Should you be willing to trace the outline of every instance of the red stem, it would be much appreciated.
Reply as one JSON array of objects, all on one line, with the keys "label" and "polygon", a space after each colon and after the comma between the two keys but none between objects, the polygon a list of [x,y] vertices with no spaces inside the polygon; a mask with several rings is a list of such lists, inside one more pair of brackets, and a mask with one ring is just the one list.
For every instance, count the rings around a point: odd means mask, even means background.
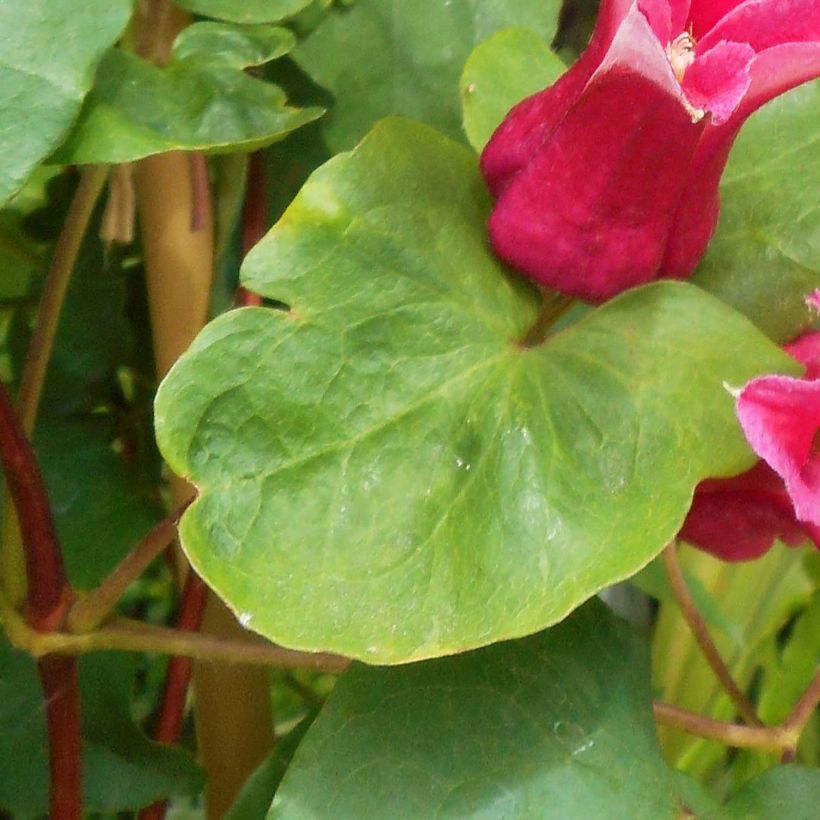
[{"label": "red stem", "polygon": [[0,456],[9,491],[15,507],[25,550],[26,570],[28,588],[26,606],[29,623],[36,630],[46,632],[59,627],[68,605],[70,596],[62,559],[45,487],[33,450],[23,431],[14,408],[4,386],[0,384]]},{"label": "red stem", "polygon": [[[164,744],[172,744],[178,741],[181,731],[187,693],[192,671],[193,659],[184,657],[172,657],[169,662],[164,689],[162,702],[154,730],[154,740]],[[193,570],[189,570],[185,584],[176,625],[179,630],[193,632],[198,631],[206,602],[208,589],[201,579]],[[139,820],[161,820],[165,816],[167,801],[159,801],[141,810],[138,816]]]},{"label": "red stem", "polygon": [[78,820],[82,815],[82,773],[80,729],[79,689],[76,658],[49,654],[38,661],[38,669],[46,705],[46,716],[49,744],[50,786],[50,820]]},{"label": "red stem", "polygon": [[[242,253],[243,259],[265,234],[268,228],[268,219],[266,173],[264,155],[260,150],[250,155],[249,161],[247,185],[242,217]],[[239,285],[237,291],[235,301],[238,306],[260,306],[263,298]]]},{"label": "red stem", "polygon": [[[25,553],[27,584],[26,613],[32,628],[41,632],[53,631],[61,626],[72,596],[66,578],[60,549],[44,483],[32,448],[23,430],[5,387],[0,383],[0,458],[19,524]],[[38,661],[38,671],[44,695],[49,746],[50,794],[50,820],[79,820],[82,813],[82,788],[79,689],[76,658],[46,655]]]}]

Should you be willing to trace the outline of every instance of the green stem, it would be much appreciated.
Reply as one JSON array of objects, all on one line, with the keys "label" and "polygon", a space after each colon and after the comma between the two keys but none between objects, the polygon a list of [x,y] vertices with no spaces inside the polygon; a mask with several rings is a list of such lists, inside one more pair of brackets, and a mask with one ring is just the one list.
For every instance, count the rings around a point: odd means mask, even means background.
[{"label": "green stem", "polygon": [[665,550],[663,554],[664,564],[670,584],[682,614],[705,658],[740,715],[747,724],[758,727],[762,725],[754,709],[737,685],[716,647],[695,603],[690,594],[677,558],[677,545],[673,542]]},{"label": "green stem", "polygon": [[541,291],[542,301],[538,314],[534,323],[520,341],[519,346],[526,349],[539,346],[546,340],[549,330],[565,312],[571,308],[575,303],[573,298],[554,291],[543,289]]}]

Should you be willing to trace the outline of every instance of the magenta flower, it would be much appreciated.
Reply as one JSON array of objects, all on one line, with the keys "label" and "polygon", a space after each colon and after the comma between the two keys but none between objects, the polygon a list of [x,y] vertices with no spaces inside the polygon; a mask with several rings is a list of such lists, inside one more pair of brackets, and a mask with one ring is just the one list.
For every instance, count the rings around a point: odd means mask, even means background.
[{"label": "magenta flower", "polygon": [[737,395],[737,415],[747,439],[762,461],[750,471],[732,479],[704,481],[698,486],[693,503],[681,532],[683,539],[726,560],[749,560],[766,553],[776,537],[792,547],[811,539],[820,549],[820,333],[809,333],[783,349],[807,368],[802,380],[781,376],[767,376],[751,380]]},{"label": "magenta flower", "polygon": [[598,22],[590,44],[578,62],[556,84],[518,104],[508,115],[483,151],[481,167],[496,204],[489,223],[490,240],[498,256],[539,283],[594,302],[610,298],[624,289],[661,277],[685,278],[693,271],[714,232],[719,210],[718,183],[734,139],[746,118],[769,99],[820,75],[820,0],[602,0]]}]

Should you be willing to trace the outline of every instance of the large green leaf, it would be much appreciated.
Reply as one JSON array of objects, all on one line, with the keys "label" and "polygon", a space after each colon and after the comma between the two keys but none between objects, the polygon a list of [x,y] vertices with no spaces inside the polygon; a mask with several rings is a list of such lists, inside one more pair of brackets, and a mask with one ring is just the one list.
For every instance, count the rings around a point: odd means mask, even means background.
[{"label": "large green leaf", "polygon": [[817,816],[818,802],[820,798],[820,771],[790,765],[777,767],[752,780],[742,789],[721,809],[704,815],[703,820],[797,820],[814,820]]},{"label": "large green leaf", "polygon": [[174,5],[205,16],[238,23],[258,23],[277,22],[285,18],[292,16],[311,4],[314,0],[174,0]]},{"label": "large green leaf", "polygon": [[680,526],[699,478],[738,472],[752,462],[723,383],[740,384],[756,373],[797,367],[744,319],[694,286],[667,282],[623,295],[537,348],[518,344],[537,314],[539,296],[524,280],[509,278],[488,251],[484,230],[489,205],[473,154],[423,125],[396,119],[383,122],[352,154],[338,157],[315,173],[272,233],[250,255],[242,273],[249,289],[291,306],[290,311],[248,308],[222,316],[206,328],[160,388],[156,404],[158,443],[173,470],[196,483],[201,496],[181,522],[182,543],[195,567],[252,628],[287,645],[336,651],[372,661],[395,662],[444,654],[532,632],[560,619],[601,587],[633,574],[659,552]]},{"label": "large green leaf", "polygon": [[740,310],[774,339],[787,342],[812,321],[802,298],[820,285],[820,209],[816,200],[820,184],[820,133],[817,126],[820,115],[820,82],[800,88],[762,108],[745,126],[733,151],[721,184],[722,210],[716,235],[694,281]]},{"label": "large green leaf", "polygon": [[315,81],[335,94],[336,103],[323,126],[332,151],[349,150],[378,119],[390,114],[400,114],[427,122],[454,137],[462,136],[458,87],[459,75],[473,47],[501,29],[516,25],[531,29],[549,43],[555,34],[560,0],[450,0],[431,4],[428,0],[358,0],[352,9],[329,14],[309,37],[294,52],[295,59]]},{"label": "large green leaf", "polygon": [[[80,676],[83,747],[83,788],[86,809],[107,812],[137,809],[160,798],[179,793],[195,793],[202,786],[199,770],[192,758],[181,750],[151,743],[131,721],[129,709],[133,664],[127,656],[106,654],[85,656],[80,661]],[[23,817],[44,816],[48,808],[48,750],[42,694],[33,659],[11,648],[0,635],[0,808]]]},{"label": "large green leaf", "polygon": [[550,49],[543,39],[533,31],[523,28],[503,29],[475,48],[465,64],[460,81],[463,109],[464,129],[472,146],[480,152],[511,108],[523,99],[554,83],[566,69],[565,65]]},{"label": "large green leaf", "polygon": [[549,632],[455,657],[395,668],[352,667],[342,678],[296,752],[267,817],[287,819],[325,817],[348,818],[542,818],[546,820],[609,820],[614,817],[653,820],[677,817],[676,783],[658,750],[651,713],[647,652],[643,641],[599,604],[590,604]]},{"label": "large green leaf", "polygon": [[172,63],[163,69],[116,48],[109,51],[98,69],[95,87],[86,102],[75,129],[52,159],[71,164],[123,162],[174,149],[220,152],[249,151],[272,142],[321,115],[321,108],[298,109],[287,106],[284,92],[275,85],[251,77],[242,69],[282,56],[293,46],[293,35],[284,29],[267,26],[241,27],[228,24],[204,22],[185,28],[174,46]]},{"label": "large green leaf", "polygon": [[105,50],[116,40],[130,17],[132,0],[6,0],[0,4],[0,82],[0,204],[21,188],[30,173],[59,143],[80,109],[82,101],[92,85],[95,68]]}]

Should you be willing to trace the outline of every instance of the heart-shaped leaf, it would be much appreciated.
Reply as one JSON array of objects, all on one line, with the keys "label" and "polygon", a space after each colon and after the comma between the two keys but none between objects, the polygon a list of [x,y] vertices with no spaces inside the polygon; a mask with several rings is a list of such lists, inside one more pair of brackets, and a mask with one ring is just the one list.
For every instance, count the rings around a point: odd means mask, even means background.
[{"label": "heart-shaped leaf", "polygon": [[557,621],[600,588],[639,570],[675,535],[687,511],[693,487],[704,476],[737,473],[752,462],[723,382],[739,385],[757,373],[799,369],[745,319],[692,285],[665,283],[627,293],[535,348],[520,343],[539,312],[539,295],[528,283],[507,275],[488,250],[484,227],[489,205],[473,153],[420,124],[388,119],[351,154],[336,157],[315,173],[280,222],[249,257],[242,273],[247,287],[290,306],[290,310],[246,309],[224,315],[208,326],[161,386],[155,407],[158,442],[172,469],[196,483],[201,496],[182,521],[182,541],[195,568],[253,628],[284,644],[390,663],[444,654],[535,631]]},{"label": "heart-shaped leaf", "polygon": [[399,114],[424,121],[459,139],[462,135],[458,87],[460,73],[473,47],[498,31],[511,26],[528,27],[549,43],[556,32],[560,0],[450,0],[432,3],[427,0],[357,0],[352,9],[334,9],[294,52],[294,59],[317,83],[333,93],[337,101],[322,126],[331,151],[349,150],[378,120],[390,114]]},{"label": "heart-shaped leaf", "polygon": [[80,109],[82,101],[92,85],[96,66],[104,52],[117,39],[128,20],[133,7],[130,0],[5,0],[0,5],[0,105],[2,109],[2,124],[0,128],[0,202],[4,202],[21,187],[30,173],[59,143]]},{"label": "heart-shaped leaf", "polygon": [[87,100],[74,131],[52,159],[57,162],[77,164],[126,162],[169,150],[198,150],[210,152],[250,151],[270,143],[322,115],[319,108],[298,109],[287,106],[284,92],[273,84],[252,78],[241,69],[285,55],[293,45],[293,35],[285,29],[266,26],[245,27],[215,23],[199,23],[184,29],[174,46],[172,63],[163,69],[119,49],[111,49],[101,64],[94,89]]},{"label": "heart-shaped leaf", "polygon": [[674,776],[662,759],[655,736],[648,679],[648,653],[644,642],[599,604],[590,604],[550,631],[459,656],[396,668],[371,668],[355,665],[344,675],[298,749],[267,817],[285,820],[333,816],[366,820],[389,817],[538,818],[545,820],[607,820],[619,816],[635,820],[661,820],[679,817]]},{"label": "heart-shaped leaf", "polygon": [[527,28],[512,28],[502,30],[475,48],[465,64],[460,83],[462,99],[464,129],[472,146],[480,152],[512,107],[525,98],[554,83],[566,71],[566,66],[539,35]]}]

